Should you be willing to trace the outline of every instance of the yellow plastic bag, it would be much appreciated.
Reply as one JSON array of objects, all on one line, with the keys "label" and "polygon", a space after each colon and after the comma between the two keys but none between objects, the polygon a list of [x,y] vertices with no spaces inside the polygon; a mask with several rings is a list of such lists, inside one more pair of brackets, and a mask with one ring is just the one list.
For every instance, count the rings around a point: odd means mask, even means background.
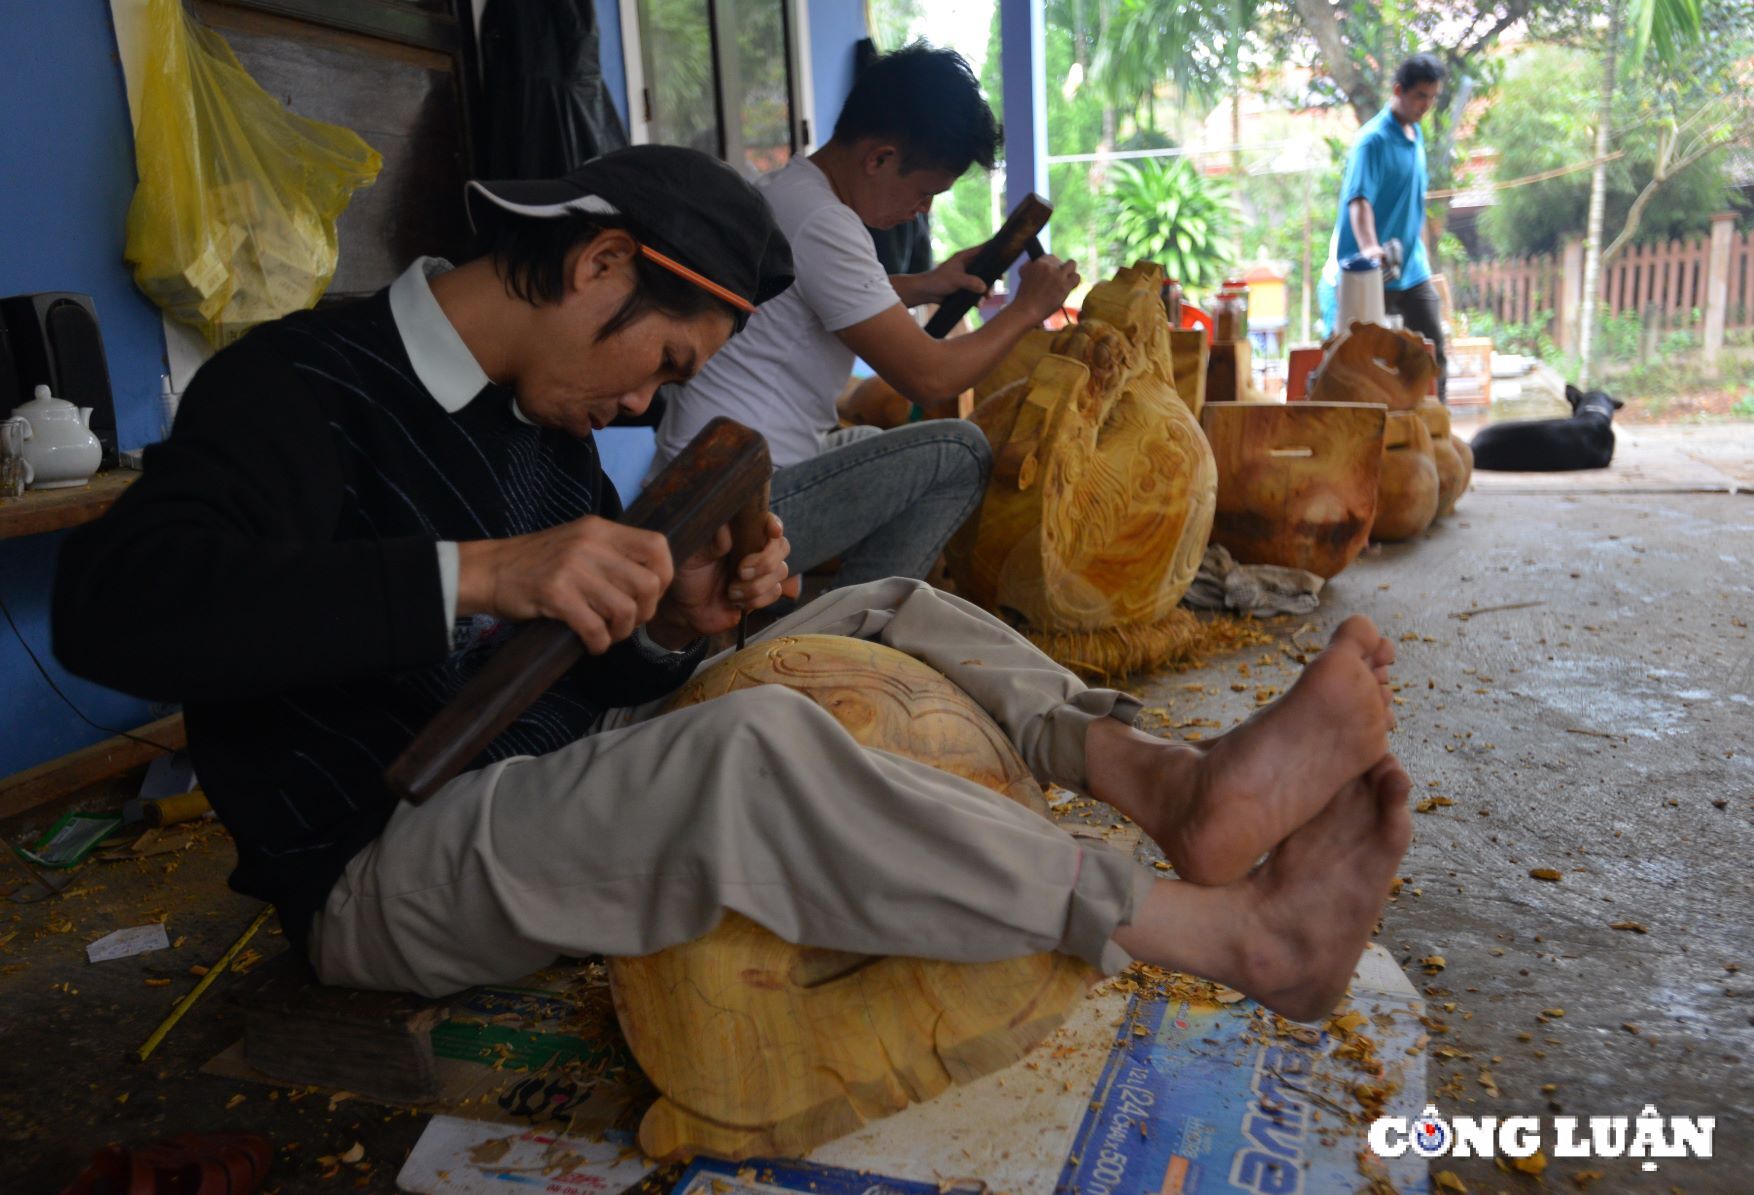
[{"label": "yellow plastic bag", "polygon": [[294,116],[250,78],[224,40],[186,14],[179,0],[150,0],[144,27],[147,37],[136,139],[138,185],[127,216],[125,256],[138,286],[171,316],[198,329],[217,348],[258,324],[315,304],[333,276],[337,261],[336,221],[355,190],[376,180],[382,157],[350,129]]}]

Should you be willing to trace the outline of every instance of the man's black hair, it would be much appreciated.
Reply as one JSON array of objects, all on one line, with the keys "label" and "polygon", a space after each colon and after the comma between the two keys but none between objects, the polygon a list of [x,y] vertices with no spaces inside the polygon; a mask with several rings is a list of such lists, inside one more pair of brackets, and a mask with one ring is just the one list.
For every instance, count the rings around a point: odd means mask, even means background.
[{"label": "man's black hair", "polygon": [[865,137],[893,140],[900,150],[902,170],[939,169],[959,176],[974,162],[991,170],[1003,137],[972,70],[959,53],[917,41],[897,51],[876,57],[858,76],[835,124],[833,140],[849,145]]},{"label": "man's black hair", "polygon": [[1447,79],[1448,70],[1434,55],[1422,52],[1411,56],[1399,65],[1393,77],[1393,83],[1397,86],[1406,89],[1427,83],[1442,83]]},{"label": "man's black hair", "polygon": [[[614,229],[624,230],[637,241],[650,244],[650,238],[633,223],[620,216],[578,213],[556,218],[518,218],[496,221],[488,249],[509,293],[536,306],[559,302],[566,293],[568,260],[574,247],[585,245],[602,232]],[[684,321],[716,310],[732,317],[736,331],[742,328],[746,315],[699,286],[637,254],[633,258],[634,288],[619,309],[598,329],[595,339],[601,342],[644,315],[653,312]],[[653,248],[664,253],[664,247],[653,243]]]}]

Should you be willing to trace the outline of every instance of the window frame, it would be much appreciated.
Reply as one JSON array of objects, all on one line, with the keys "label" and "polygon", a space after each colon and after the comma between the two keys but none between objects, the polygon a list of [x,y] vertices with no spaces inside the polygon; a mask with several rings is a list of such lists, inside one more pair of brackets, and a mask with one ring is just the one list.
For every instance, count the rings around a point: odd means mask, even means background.
[{"label": "window frame", "polygon": [[[795,154],[809,154],[817,148],[807,0],[782,0],[787,44],[788,72],[792,94],[790,132]],[[630,141],[635,145],[652,142],[640,15],[640,0],[619,0],[621,44],[627,91],[627,124]],[[713,47],[716,113],[721,157],[729,161],[734,149],[741,158],[739,139],[729,128],[727,118],[730,101],[726,94],[727,74],[719,68],[721,49],[726,41],[716,0],[706,0]]]}]

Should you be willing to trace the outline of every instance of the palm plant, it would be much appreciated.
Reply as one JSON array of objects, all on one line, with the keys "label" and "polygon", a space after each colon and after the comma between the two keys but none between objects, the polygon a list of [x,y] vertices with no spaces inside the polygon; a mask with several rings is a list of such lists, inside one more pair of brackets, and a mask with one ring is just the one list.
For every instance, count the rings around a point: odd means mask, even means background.
[{"label": "palm plant", "polygon": [[1158,262],[1186,287],[1205,289],[1214,285],[1233,256],[1236,219],[1227,180],[1206,178],[1185,158],[1117,162],[1112,171],[1107,204],[1114,243],[1124,263],[1142,258]]}]

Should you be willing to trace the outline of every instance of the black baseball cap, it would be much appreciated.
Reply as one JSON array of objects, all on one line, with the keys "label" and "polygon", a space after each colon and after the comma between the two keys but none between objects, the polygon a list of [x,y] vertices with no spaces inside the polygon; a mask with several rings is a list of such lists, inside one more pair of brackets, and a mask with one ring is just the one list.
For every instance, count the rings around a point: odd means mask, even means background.
[{"label": "black baseball cap", "polygon": [[675,146],[641,145],[610,152],[589,161],[562,179],[544,180],[470,181],[466,186],[466,204],[472,226],[480,233],[507,219],[551,219],[579,213],[622,217],[641,241],[642,256],[704,288],[745,313],[787,289],[794,277],[791,251],[764,198],[730,166],[700,151]]}]

